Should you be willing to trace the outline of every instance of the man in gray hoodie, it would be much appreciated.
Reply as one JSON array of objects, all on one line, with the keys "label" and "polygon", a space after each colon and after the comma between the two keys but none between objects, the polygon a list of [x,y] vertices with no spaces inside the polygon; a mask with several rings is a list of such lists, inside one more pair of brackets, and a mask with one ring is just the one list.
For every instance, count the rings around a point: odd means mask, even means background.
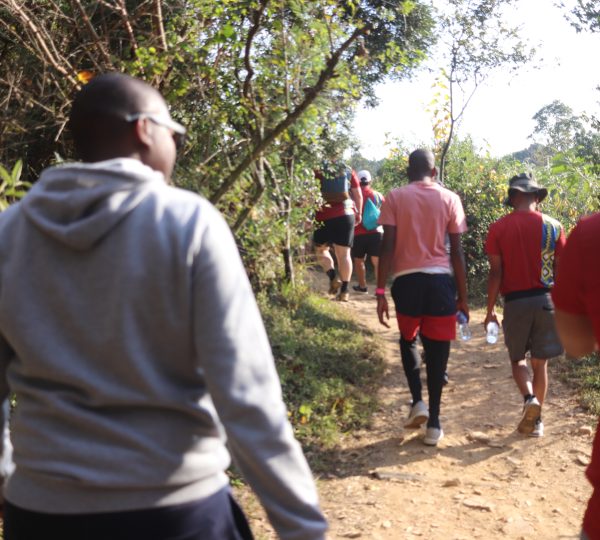
[{"label": "man in gray hoodie", "polygon": [[[258,496],[280,538],[292,540],[323,539],[326,529],[312,476],[289,424],[267,336],[230,230],[218,212],[204,198],[168,185],[184,128],[172,120],[161,94],[141,81],[118,73],[96,77],[76,95],[69,123],[81,162],[46,169],[24,200],[0,214],[0,390],[4,405],[4,435],[1,449],[6,540],[43,537],[70,540],[130,539],[159,540],[239,539],[252,537],[246,523],[230,494],[226,472],[232,458]],[[8,431],[8,398],[14,393],[17,399]]]}]

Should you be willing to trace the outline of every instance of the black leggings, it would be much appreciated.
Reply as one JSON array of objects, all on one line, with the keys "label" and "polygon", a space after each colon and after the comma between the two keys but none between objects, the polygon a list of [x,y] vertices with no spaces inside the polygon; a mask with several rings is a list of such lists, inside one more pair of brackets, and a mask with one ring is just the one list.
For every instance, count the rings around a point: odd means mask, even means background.
[{"label": "black leggings", "polygon": [[[425,356],[428,394],[429,398],[429,414],[428,427],[440,427],[439,419],[442,391],[444,384],[444,375],[446,371],[450,350],[450,342],[434,340],[421,335]],[[410,342],[401,337],[399,342],[402,362],[412,398],[413,404],[422,400],[422,385],[420,375],[420,360],[417,349],[416,338]]]},{"label": "black leggings", "polygon": [[30,511],[15,506],[6,501],[4,509],[4,540],[40,540],[45,539],[72,540],[252,540],[252,535],[243,512],[226,488],[202,500],[179,505],[140,510],[92,514],[57,515]]}]

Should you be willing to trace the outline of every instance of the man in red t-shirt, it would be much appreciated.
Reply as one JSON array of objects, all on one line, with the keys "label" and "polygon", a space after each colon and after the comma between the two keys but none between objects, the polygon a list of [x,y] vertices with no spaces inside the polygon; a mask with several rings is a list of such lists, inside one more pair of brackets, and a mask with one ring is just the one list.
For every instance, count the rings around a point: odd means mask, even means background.
[{"label": "man in red t-shirt", "polygon": [[[362,211],[362,197],[359,181],[355,172],[345,165],[339,162],[325,163],[323,168],[315,173],[316,178],[320,181],[322,196],[325,202],[315,215],[318,226],[313,235],[313,240],[318,260],[321,266],[328,276],[330,281],[329,294],[336,294],[339,301],[349,301],[348,285],[352,272],[352,262],[350,250],[353,244],[355,224],[360,222]],[[332,244],[339,267],[340,280],[337,278],[333,259],[329,251]]]},{"label": "man in red t-shirt", "polygon": [[[564,232],[560,223],[537,210],[537,206],[547,195],[547,190],[537,184],[530,174],[524,173],[510,178],[507,203],[514,211],[490,225],[485,247],[490,265],[488,284],[487,313],[484,326],[492,321],[498,322],[495,307],[499,293],[504,297],[504,318],[502,322],[505,341],[511,362],[513,377],[524,399],[524,405],[517,431],[535,437],[544,435],[541,411],[548,387],[547,359],[560,355],[562,350],[555,326],[550,290],[554,283],[555,267],[565,242]],[[533,376],[531,379],[526,360],[529,351]]]},{"label": "man in red t-shirt", "polygon": [[[556,325],[567,354],[573,357],[581,357],[598,350],[600,339],[600,286],[597,281],[600,274],[600,212],[581,220],[571,233],[561,258],[561,262],[552,296],[556,306]],[[585,514],[583,524],[583,539],[600,540],[600,463],[600,432],[597,428],[593,446],[591,462],[587,469],[586,474],[594,489]]]},{"label": "man in red t-shirt", "polygon": [[[365,260],[369,256],[373,266],[375,278],[377,275],[378,269],[379,253],[383,236],[383,227],[379,225],[369,231],[362,221],[355,226],[354,233],[354,242],[351,251],[352,258],[358,281],[357,285],[353,286],[354,291],[362,293],[367,293],[366,273]],[[378,208],[380,208],[385,199],[381,193],[373,190],[371,186],[372,180],[371,173],[367,170],[362,170],[357,173],[360,183],[360,187],[363,199],[363,207],[367,206],[367,200],[370,200]]]}]

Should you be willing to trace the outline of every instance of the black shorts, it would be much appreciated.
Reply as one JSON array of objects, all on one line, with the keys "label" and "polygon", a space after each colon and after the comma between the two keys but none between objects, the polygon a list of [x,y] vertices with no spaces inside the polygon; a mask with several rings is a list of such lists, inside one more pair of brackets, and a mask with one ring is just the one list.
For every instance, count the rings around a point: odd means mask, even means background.
[{"label": "black shorts", "polygon": [[424,336],[431,339],[441,341],[449,341],[455,339],[456,321],[456,289],[453,277],[447,274],[412,273],[397,277],[393,283],[391,292],[395,305],[398,324],[401,335],[408,341],[414,340],[419,332]]},{"label": "black shorts", "polygon": [[225,488],[202,500],[178,505],[139,510],[91,514],[49,514],[26,510],[6,502],[4,512],[4,539],[15,540],[42,538],[66,540],[127,540],[137,538],[148,540],[197,540],[201,538],[236,540],[252,540],[253,536],[243,512],[229,492],[229,488]]},{"label": "black shorts", "polygon": [[351,253],[352,258],[362,259],[367,255],[373,257],[378,257],[383,237],[383,232],[376,232],[372,233],[355,235]]},{"label": "black shorts", "polygon": [[313,232],[313,240],[316,245],[323,245],[334,244],[348,247],[352,247],[354,238],[354,231],[355,221],[354,214],[350,215],[345,215],[320,222],[319,227]]}]

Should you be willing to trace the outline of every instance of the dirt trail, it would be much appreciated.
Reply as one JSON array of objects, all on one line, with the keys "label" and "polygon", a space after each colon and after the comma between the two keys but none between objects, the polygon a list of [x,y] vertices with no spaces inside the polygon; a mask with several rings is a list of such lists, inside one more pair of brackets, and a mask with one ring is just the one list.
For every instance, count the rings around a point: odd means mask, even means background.
[{"label": "dirt trail", "polygon": [[[336,468],[318,482],[322,506],[330,523],[329,539],[357,538],[370,539],[472,539],[477,538],[544,539],[578,539],[583,510],[591,491],[583,473],[591,452],[592,435],[586,429],[594,420],[579,407],[573,392],[550,374],[550,388],[544,408],[545,437],[538,439],[520,436],[515,430],[522,402],[512,378],[502,338],[494,345],[486,344],[482,324],[484,314],[482,310],[471,312],[472,339],[468,342],[453,342],[449,365],[450,383],[444,390],[441,418],[446,437],[434,448],[424,446],[421,440],[424,430],[403,430],[402,423],[408,412],[410,398],[399,357],[397,328],[385,329],[376,320],[374,296],[353,294],[347,306],[361,323],[381,335],[385,345],[387,368],[383,386],[380,391],[381,406],[370,430],[357,433],[340,442],[339,457]],[[249,513],[258,539],[273,538],[262,513],[252,504]]]}]

